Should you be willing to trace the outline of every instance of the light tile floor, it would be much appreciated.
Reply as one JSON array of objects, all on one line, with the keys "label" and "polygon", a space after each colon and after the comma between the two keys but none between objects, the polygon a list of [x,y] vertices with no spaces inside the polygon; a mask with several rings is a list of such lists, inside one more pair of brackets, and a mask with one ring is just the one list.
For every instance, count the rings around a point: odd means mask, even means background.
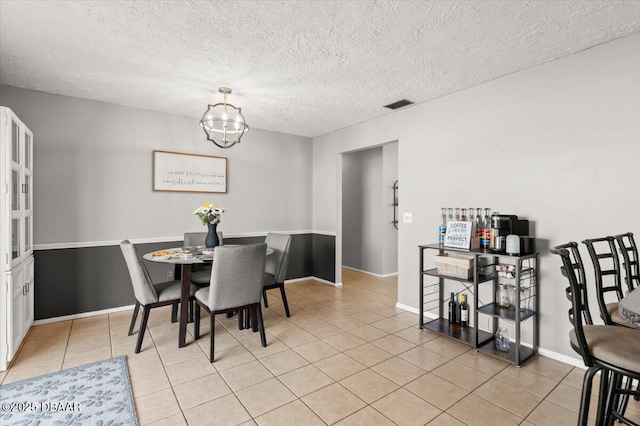
[{"label": "light tile floor", "polygon": [[[576,425],[583,370],[537,355],[519,368],[476,352],[465,346],[419,329],[417,315],[396,309],[397,282],[395,278],[381,279],[344,269],[342,289],[311,281],[286,284],[292,318],[286,318],[277,290],[269,292],[270,307],[264,311],[268,347],[262,349],[258,333],[238,329],[236,319],[217,316],[215,364],[208,361],[209,333],[208,319],[202,321],[203,337],[195,342],[189,325],[188,347],[177,349],[177,324],[170,324],[170,309],[153,309],[141,354],[133,354],[137,335],[127,336],[131,311],[55,323],[33,327],[11,368],[0,375],[0,382],[7,383],[115,356],[126,355],[140,424],[169,425],[393,425]],[[631,400],[629,412],[640,422],[640,403]]]}]

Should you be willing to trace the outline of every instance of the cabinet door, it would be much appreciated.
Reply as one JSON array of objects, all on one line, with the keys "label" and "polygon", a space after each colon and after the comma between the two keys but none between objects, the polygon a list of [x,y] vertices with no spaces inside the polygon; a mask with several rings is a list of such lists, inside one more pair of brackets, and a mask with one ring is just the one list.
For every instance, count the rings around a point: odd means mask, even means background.
[{"label": "cabinet door", "polygon": [[20,345],[25,333],[24,322],[25,313],[24,308],[25,284],[24,286],[24,269],[22,265],[15,268],[9,276],[10,282],[11,297],[8,299],[7,316],[10,322],[7,327],[8,361],[12,359]]},{"label": "cabinet door", "polygon": [[6,271],[18,265],[32,253],[33,240],[33,135],[25,125],[9,108],[0,107],[0,183],[3,189],[0,211],[0,262],[2,270]]},{"label": "cabinet door", "polygon": [[24,276],[25,288],[26,286],[24,298],[23,337],[26,335],[34,320],[34,260],[32,256],[25,261]]},{"label": "cabinet door", "polygon": [[23,151],[22,136],[23,132],[21,124],[15,115],[9,113],[9,119],[10,123],[9,127],[10,131],[11,169],[11,234],[12,238],[11,245],[11,258],[14,266],[22,255],[24,248],[21,232],[22,224],[23,195],[22,197],[23,179],[24,175],[23,170]]},{"label": "cabinet door", "polygon": [[24,134],[23,157],[23,183],[22,190],[24,199],[23,206],[24,213],[23,252],[25,256],[29,256],[32,250],[33,242],[33,141],[33,136],[29,129],[23,126]]}]

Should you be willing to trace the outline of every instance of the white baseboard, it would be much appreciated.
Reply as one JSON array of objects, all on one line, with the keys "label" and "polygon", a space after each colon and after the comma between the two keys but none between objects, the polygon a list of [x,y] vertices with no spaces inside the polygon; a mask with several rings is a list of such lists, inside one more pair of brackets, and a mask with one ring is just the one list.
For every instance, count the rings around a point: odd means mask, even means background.
[{"label": "white baseboard", "polygon": [[[419,315],[419,310],[416,308],[406,305],[400,303],[396,303],[396,308]],[[435,314],[427,311],[423,311],[423,316],[430,319],[435,319],[439,316]]]},{"label": "white baseboard", "polygon": [[334,287],[342,287],[343,285],[343,283],[341,282],[337,283],[333,282],[323,279],[316,277],[312,277],[310,278],[314,280]]},{"label": "white baseboard", "polygon": [[[540,347],[538,349],[538,354],[546,357],[572,366],[581,368],[586,369],[583,360],[580,358],[576,358]],[[419,310],[417,308],[399,303],[397,303],[396,308],[409,312],[416,314],[419,314]],[[434,319],[438,318],[438,315],[425,311],[422,315],[427,318]],[[531,347],[530,344],[523,343],[522,342],[523,346],[527,346]]]},{"label": "white baseboard", "polygon": [[374,273],[369,271],[362,270],[355,268],[343,265],[342,264],[342,268],[348,269],[351,270],[365,274],[373,276],[380,278],[384,278],[398,275],[398,272],[383,275]]},{"label": "white baseboard", "polygon": [[101,310],[63,316],[44,319],[39,320],[35,320],[33,323],[34,326],[39,325],[70,320],[83,318],[106,314],[119,312],[133,309],[136,305],[128,305],[119,307]]},{"label": "white baseboard", "polygon": [[576,358],[559,353],[542,348],[538,347],[538,353],[543,356],[577,367],[586,370],[587,367],[584,365],[584,361],[580,358]]},{"label": "white baseboard", "polygon": [[332,286],[337,287],[341,287],[343,283],[336,283],[326,280],[313,276],[307,276],[309,277],[305,277],[292,279],[285,280],[285,283],[292,283],[313,280]]}]

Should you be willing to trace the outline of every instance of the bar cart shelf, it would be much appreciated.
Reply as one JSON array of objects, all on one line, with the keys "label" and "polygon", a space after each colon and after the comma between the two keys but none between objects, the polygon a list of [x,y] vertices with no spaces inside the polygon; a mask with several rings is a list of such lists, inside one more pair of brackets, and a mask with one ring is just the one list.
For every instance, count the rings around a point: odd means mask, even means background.
[{"label": "bar cart shelf", "polygon": [[[440,244],[419,245],[420,265],[420,328],[428,330],[467,345],[484,354],[507,361],[519,366],[538,352],[538,310],[538,253],[516,256],[482,250],[468,250],[445,247]],[[473,257],[473,273],[471,279],[463,279],[439,274],[436,268],[425,269],[426,258],[429,251],[437,255],[443,255],[448,253],[463,254]],[[459,324],[450,324],[445,314],[445,306],[448,301],[444,287],[451,289],[457,285],[463,287],[461,292],[470,292],[474,300],[469,306],[471,325],[463,327]],[[494,335],[501,321],[511,322],[515,328],[515,338],[511,343],[509,352],[500,352],[495,348]],[[508,307],[500,306],[495,297],[500,283],[513,287],[514,301],[513,306]],[[525,321],[532,324],[532,345],[523,345],[521,341],[521,326]],[[513,265],[513,277],[499,276],[494,267],[502,264]],[[492,328],[489,332],[478,327],[479,314],[489,316]],[[484,293],[491,292],[489,303],[482,303],[479,296],[481,289]],[[425,318],[425,311],[438,315],[435,319]]]}]

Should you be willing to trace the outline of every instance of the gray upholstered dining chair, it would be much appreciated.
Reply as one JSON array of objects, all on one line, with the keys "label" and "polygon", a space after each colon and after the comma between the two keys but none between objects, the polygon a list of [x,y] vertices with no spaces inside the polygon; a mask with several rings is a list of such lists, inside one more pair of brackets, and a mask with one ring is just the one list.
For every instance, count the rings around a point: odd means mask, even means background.
[{"label": "gray upholstered dining chair", "polygon": [[265,307],[268,307],[267,295],[266,291],[272,289],[279,288],[287,317],[291,317],[285,292],[284,283],[286,277],[289,260],[290,247],[291,241],[291,235],[274,233],[268,233],[265,240],[268,247],[273,250],[273,253],[267,257],[263,282],[263,298]]},{"label": "gray upholstered dining chair", "polygon": [[199,289],[195,294],[196,299],[194,333],[195,340],[200,338],[200,307],[204,308],[210,315],[210,361],[214,363],[215,325],[215,315],[222,313],[231,313],[236,311],[249,310],[252,314],[254,329],[259,328],[262,346],[266,348],[266,339],[261,309],[262,284],[265,267],[266,250],[267,246],[265,243],[235,246],[221,246],[216,249],[212,267],[210,286]]},{"label": "gray upholstered dining chair", "polygon": [[[208,286],[210,281],[211,268],[211,264],[206,264],[202,265],[193,265],[192,267],[191,282],[195,284],[199,287]],[[188,232],[184,234],[184,246],[204,246],[207,232]],[[221,246],[223,243],[223,235],[222,231],[217,231],[218,238]]]},{"label": "gray upholstered dining chair", "polygon": [[[135,246],[127,240],[120,242],[120,247],[129,272],[136,300],[136,304],[133,315],[129,331],[129,335],[131,335],[138,315],[139,308],[143,306],[143,316],[139,331],[135,352],[136,354],[140,352],[147,324],[150,311],[153,308],[169,305],[173,305],[174,312],[177,312],[177,306],[180,301],[181,295],[181,281],[177,280],[159,283],[154,285],[146,269],[140,260]],[[191,297],[195,294],[197,287],[192,284],[190,290]],[[173,317],[171,322],[175,322]]]}]

